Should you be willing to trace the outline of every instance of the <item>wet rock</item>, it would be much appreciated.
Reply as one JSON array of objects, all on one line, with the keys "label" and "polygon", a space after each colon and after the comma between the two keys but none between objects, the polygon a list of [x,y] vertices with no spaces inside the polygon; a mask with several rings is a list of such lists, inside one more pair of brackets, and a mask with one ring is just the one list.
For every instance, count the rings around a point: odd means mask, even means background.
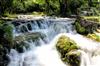
[{"label": "wet rock", "polygon": [[80,62],[81,58],[80,57],[81,53],[80,52],[76,52],[72,51],[68,53],[67,53],[64,60],[66,60],[69,65],[72,66],[80,66],[81,60]]},{"label": "wet rock", "polygon": [[26,41],[31,40],[35,41],[36,40],[39,38],[43,39],[44,38],[46,37],[44,34],[36,32],[37,33],[28,33],[22,34],[18,36],[15,37],[14,41],[17,43],[19,43],[26,40]]},{"label": "wet rock", "polygon": [[19,26],[21,24],[18,22],[13,22],[11,23],[15,26]]},{"label": "wet rock", "polygon": [[[25,48],[26,50],[29,49],[29,47],[31,43],[34,44],[35,41],[35,46],[39,46],[40,43],[39,43],[39,39],[42,39],[42,40],[46,37],[44,34],[36,32],[36,33],[25,33],[26,34],[20,35],[20,36],[16,36],[14,40],[14,49],[16,49],[18,52],[21,53],[25,51]],[[33,43],[32,42],[33,42]]]},{"label": "wet rock", "polygon": [[20,29],[21,32],[23,33],[28,32],[27,26],[25,26],[23,25]]},{"label": "wet rock", "polygon": [[27,24],[28,29],[31,30],[32,30],[32,28],[31,24]]},{"label": "wet rock", "polygon": [[24,42],[19,43],[21,44],[15,43],[14,49],[15,49],[20,53],[22,53],[26,51],[24,50],[29,48],[29,44],[28,44],[23,41]]}]

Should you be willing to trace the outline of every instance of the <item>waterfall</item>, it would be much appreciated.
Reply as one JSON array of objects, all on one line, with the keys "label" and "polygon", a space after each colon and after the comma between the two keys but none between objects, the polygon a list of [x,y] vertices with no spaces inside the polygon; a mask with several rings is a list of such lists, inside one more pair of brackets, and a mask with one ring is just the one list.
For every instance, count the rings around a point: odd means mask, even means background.
[{"label": "waterfall", "polygon": [[[68,64],[64,64],[61,60],[59,55],[56,49],[55,45],[57,42],[58,38],[62,36],[63,35],[67,36],[74,40],[78,45],[81,49],[77,51],[80,52],[81,52],[81,65],[79,66],[100,66],[99,60],[100,58],[100,51],[98,50],[100,47],[99,48],[100,43],[93,42],[93,41],[82,36],[76,33],[76,32],[73,25],[74,21],[75,20],[67,19],[63,19],[65,18],[60,19],[60,18],[53,19],[43,18],[45,19],[37,20],[33,20],[27,21],[23,23],[23,21],[19,22],[18,22],[17,26],[15,23],[17,22],[13,23],[15,25],[14,30],[14,36],[23,35],[21,34],[28,33],[33,33],[38,32],[42,33],[46,35],[45,40],[45,41],[41,38],[40,38],[36,41],[34,42],[30,40],[30,42],[26,41],[29,45],[30,46],[28,50],[24,50],[26,51],[23,53],[18,53],[16,50],[12,49],[11,48],[11,52],[8,55],[10,59],[10,64],[9,62],[8,66],[69,66]],[[37,47],[36,44],[39,44]],[[96,52],[97,51],[99,52]]]}]

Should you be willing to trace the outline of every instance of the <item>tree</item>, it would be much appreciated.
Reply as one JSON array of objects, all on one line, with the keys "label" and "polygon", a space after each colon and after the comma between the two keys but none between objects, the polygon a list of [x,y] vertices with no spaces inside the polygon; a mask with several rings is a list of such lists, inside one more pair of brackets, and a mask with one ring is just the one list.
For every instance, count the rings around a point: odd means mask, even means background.
[{"label": "tree", "polygon": [[10,12],[11,8],[10,8],[12,4],[13,0],[0,0],[0,15],[2,15],[6,12]]}]

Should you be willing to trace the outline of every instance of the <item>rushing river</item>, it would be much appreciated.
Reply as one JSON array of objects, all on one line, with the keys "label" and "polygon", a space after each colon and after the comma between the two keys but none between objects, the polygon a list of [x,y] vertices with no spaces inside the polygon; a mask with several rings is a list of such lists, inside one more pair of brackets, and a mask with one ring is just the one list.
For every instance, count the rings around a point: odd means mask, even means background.
[{"label": "rushing river", "polygon": [[[25,41],[30,45],[30,50],[25,50],[25,52],[23,53],[19,53],[15,50],[13,49],[12,48],[10,53],[9,56],[11,61],[10,62],[8,65],[9,66],[68,66],[68,64],[65,64],[61,61],[58,51],[57,51],[55,46],[57,41],[60,36],[64,35],[69,37],[75,41],[80,47],[81,49],[77,51],[81,52],[81,65],[79,66],[100,66],[99,59],[100,61],[100,53],[99,49],[100,47],[100,43],[94,42],[93,41],[82,36],[76,33],[74,26],[73,27],[74,20],[66,19],[49,19],[45,18],[44,20],[40,20],[36,21],[33,20],[29,22],[27,22],[23,24],[23,23],[18,26],[15,27],[14,32],[15,35],[13,36],[17,36],[19,35],[24,33],[22,32],[30,32],[28,33],[40,32],[46,35],[45,41],[41,38],[38,40],[39,46],[35,46],[36,44],[36,42],[32,42],[30,39],[30,42]],[[25,26],[25,30],[24,31],[21,27]]]}]

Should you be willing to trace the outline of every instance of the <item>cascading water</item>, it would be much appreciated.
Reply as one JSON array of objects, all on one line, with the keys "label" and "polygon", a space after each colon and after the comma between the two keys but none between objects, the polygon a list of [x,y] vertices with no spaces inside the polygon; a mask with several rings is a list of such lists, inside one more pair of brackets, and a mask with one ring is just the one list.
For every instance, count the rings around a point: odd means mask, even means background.
[{"label": "cascading water", "polygon": [[[99,45],[100,43],[93,42],[92,40],[87,39],[80,35],[76,33],[74,28],[72,24],[74,23],[74,20],[64,19],[43,19],[41,20],[32,20],[24,23],[20,23],[22,24],[16,26],[14,31],[14,35],[17,36],[21,34],[24,34],[26,32],[30,33],[39,32],[45,34],[46,36],[45,38],[47,42],[46,42],[41,38],[39,38],[39,40],[35,42],[34,42],[30,40],[30,42],[26,41],[30,46],[28,50],[24,50],[26,51],[23,53],[19,53],[15,50],[13,49],[12,48],[10,53],[9,56],[11,61],[10,62],[8,65],[9,66],[68,66],[68,65],[63,63],[60,58],[58,53],[55,47],[55,45],[59,37],[63,35],[67,36],[74,40],[80,47],[81,49],[77,51],[81,52],[81,65],[79,66],[100,66],[100,64],[98,60],[100,59],[100,51],[96,51],[99,49]],[[36,47],[37,42],[41,45],[37,46]]]}]

